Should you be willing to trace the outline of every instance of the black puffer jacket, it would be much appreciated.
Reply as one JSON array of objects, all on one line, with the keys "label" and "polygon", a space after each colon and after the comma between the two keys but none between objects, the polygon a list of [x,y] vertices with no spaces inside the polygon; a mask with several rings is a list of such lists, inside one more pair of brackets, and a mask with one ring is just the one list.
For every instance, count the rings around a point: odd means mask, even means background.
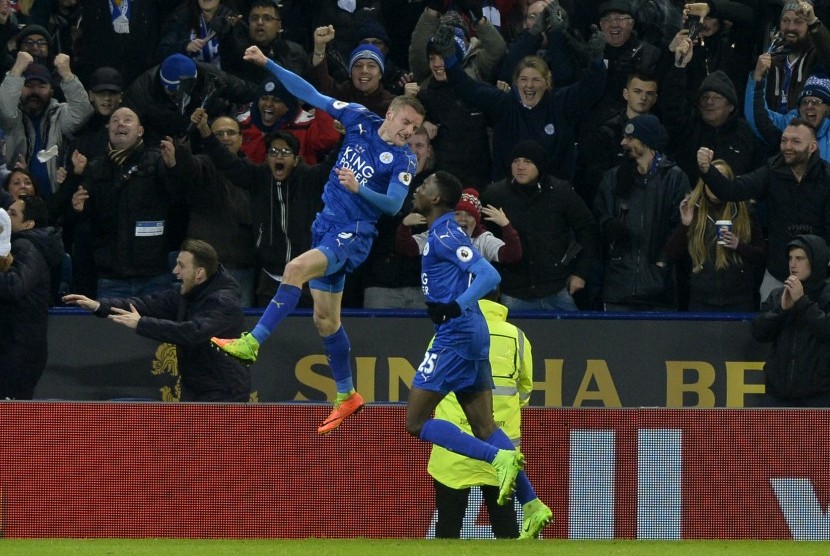
[{"label": "black puffer jacket", "polygon": [[142,297],[100,300],[101,305],[95,314],[100,317],[109,316],[112,306],[128,310],[131,303],[142,316],[135,332],[142,336],[176,345],[178,368],[185,391],[182,401],[203,401],[248,402],[251,388],[251,378],[249,369],[236,359],[226,356],[213,348],[210,342],[211,337],[238,337],[244,329],[239,286],[235,280],[221,268],[207,281],[195,287],[185,296],[175,289]]},{"label": "black puffer jacket", "polygon": [[0,399],[32,399],[35,387],[46,366],[48,349],[47,338],[48,310],[50,299],[50,275],[52,270],[61,264],[65,253],[59,230],[49,227],[24,231],[13,235],[11,253],[15,260],[8,271],[0,274]]},{"label": "black puffer jacket", "polygon": [[804,294],[789,311],[781,308],[781,299],[784,288],[774,289],[762,304],[760,314],[752,321],[752,333],[755,339],[761,342],[772,342],[772,350],[764,368],[767,394],[783,400],[797,400],[801,398],[808,398],[830,392],[830,292],[827,286],[827,266],[830,256],[827,244],[819,237],[812,235],[801,235],[790,241],[784,252],[789,253],[789,246],[800,247],[806,252],[811,264],[811,276],[803,283]]}]

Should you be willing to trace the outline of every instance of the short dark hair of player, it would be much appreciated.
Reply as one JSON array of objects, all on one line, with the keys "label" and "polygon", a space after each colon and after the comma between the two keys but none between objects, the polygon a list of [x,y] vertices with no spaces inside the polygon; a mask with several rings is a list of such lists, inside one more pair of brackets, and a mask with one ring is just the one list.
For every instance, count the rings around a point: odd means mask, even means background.
[{"label": "short dark hair of player", "polygon": [[642,69],[638,69],[631,72],[628,76],[626,82],[626,89],[630,85],[632,80],[637,79],[644,82],[652,82],[656,84],[658,92],[660,84],[656,74],[647,70]]},{"label": "short dark hair of player", "polygon": [[204,268],[207,278],[211,277],[217,272],[219,265],[218,255],[213,247],[208,243],[202,240],[194,239],[186,239],[182,244],[180,250],[189,253],[193,256],[194,266]]},{"label": "short dark hair of player", "polygon": [[24,195],[21,195],[18,200],[23,203],[22,222],[34,221],[34,228],[40,228],[48,226],[48,208],[45,200],[40,197]]},{"label": "short dark hair of player", "polygon": [[264,139],[267,149],[271,148],[271,143],[276,140],[280,140],[284,141],[295,156],[297,156],[300,150],[300,142],[294,135],[289,132],[281,130],[278,130],[267,133]]},{"label": "short dark hair of player", "polygon": [[803,126],[809,129],[812,137],[814,141],[817,141],[817,131],[808,121],[803,119],[797,116],[788,122],[787,127],[794,127]]},{"label": "short dark hair of player", "polygon": [[421,116],[426,116],[426,110],[422,103],[415,97],[405,95],[401,95],[394,98],[389,106],[389,110],[393,112],[404,106],[410,106],[415,112]]},{"label": "short dark hair of player", "polygon": [[442,205],[454,210],[461,198],[463,188],[461,183],[455,176],[448,172],[439,170],[434,173],[435,182],[438,189]]}]

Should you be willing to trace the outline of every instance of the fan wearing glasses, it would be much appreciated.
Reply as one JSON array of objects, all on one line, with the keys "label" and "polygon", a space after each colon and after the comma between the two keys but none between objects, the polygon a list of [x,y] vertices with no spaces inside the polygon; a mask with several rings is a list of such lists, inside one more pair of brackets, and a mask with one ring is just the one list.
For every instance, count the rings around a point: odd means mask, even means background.
[{"label": "fan wearing glasses", "polygon": [[754,75],[761,77],[753,83],[751,77],[747,90],[747,100],[745,108],[745,117],[755,133],[769,145],[779,145],[782,133],[792,120],[798,118],[802,119],[815,129],[820,157],[830,163],[830,90],[830,78],[823,74],[814,74],[808,77],[798,98],[798,105],[785,114],[781,114],[769,108],[765,95],[765,68],[762,61],[759,57],[759,64]]},{"label": "fan wearing glasses", "polygon": [[219,47],[222,54],[222,69],[252,83],[260,83],[269,76],[268,72],[260,67],[244,63],[242,58],[245,50],[251,46],[257,46],[265,55],[299,75],[307,75],[309,66],[308,55],[301,45],[282,37],[283,28],[279,4],[274,0],[252,0],[247,16],[236,21],[232,32],[225,35],[220,39]]},{"label": "fan wearing glasses", "polygon": [[276,76],[291,94],[340,121],[345,129],[345,137],[323,192],[324,207],[317,215],[312,227],[312,248],[295,257],[286,265],[279,288],[253,331],[237,339],[212,338],[213,342],[225,352],[244,361],[255,362],[260,346],[272,332],[297,306],[304,284],[309,284],[314,305],[314,322],[322,339],[337,391],[334,408],[317,430],[318,434],[327,434],[364,406],[364,400],[355,390],[352,378],[350,344],[340,318],[345,277],[365,261],[377,234],[376,223],[381,214],[394,215],[399,212],[406,197],[417,166],[416,158],[407,145],[407,141],[423,123],[425,109],[415,97],[399,96],[394,99],[384,117],[377,116],[361,105],[343,102],[321,94],[308,82],[270,60],[255,46],[246,51],[245,60],[267,69]]},{"label": "fan wearing glasses", "polygon": [[46,66],[51,72],[54,68],[53,62],[54,56],[51,50],[50,34],[47,29],[39,25],[31,24],[24,27],[14,38],[18,52],[26,52],[32,56],[34,62]]}]

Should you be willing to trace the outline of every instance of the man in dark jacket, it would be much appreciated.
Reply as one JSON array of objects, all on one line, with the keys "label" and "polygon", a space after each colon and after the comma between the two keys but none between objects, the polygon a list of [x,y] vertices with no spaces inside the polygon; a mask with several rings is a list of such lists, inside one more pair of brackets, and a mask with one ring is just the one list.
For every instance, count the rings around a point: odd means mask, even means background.
[{"label": "man in dark jacket", "polygon": [[299,156],[300,145],[296,137],[286,131],[277,131],[266,135],[267,159],[265,164],[256,164],[232,154],[219,141],[208,126],[205,111],[198,111],[192,116],[196,127],[205,144],[206,153],[218,170],[234,185],[249,191],[257,258],[262,269],[257,284],[257,298],[261,306],[267,306],[280,284],[286,263],[311,247],[311,225],[318,210],[322,209],[322,190],[332,166],[331,161],[308,167]]},{"label": "man in dark jacket", "polygon": [[181,283],[179,291],[169,290],[159,294],[117,299],[93,300],[80,294],[69,294],[63,298],[64,303],[77,305],[136,331],[139,335],[163,342],[175,344],[179,371],[182,381],[182,401],[209,402],[248,402],[250,397],[251,381],[249,368],[234,358],[226,357],[211,347],[209,339],[216,334],[236,335],[242,332],[244,324],[238,284],[219,264],[215,250],[204,241],[188,239],[182,244],[173,273]]},{"label": "man in dark jacket", "polygon": [[830,181],[830,165],[819,157],[815,129],[804,120],[793,119],[782,134],[779,154],[771,158],[760,168],[730,180],[711,166],[715,153],[704,146],[698,152],[698,165],[700,173],[707,185],[718,198],[724,201],[736,201],[767,198],[769,248],[767,252],[766,271],[760,289],[761,300],[765,299],[774,288],[781,287],[789,274],[785,248],[794,237],[801,234],[812,234],[828,239],[830,235],[830,190],[827,186]]},{"label": "man in dark jacket", "polygon": [[626,161],[605,173],[595,203],[595,212],[599,221],[606,249],[603,289],[603,301],[607,311],[635,311],[668,310],[675,308],[672,269],[667,265],[664,250],[667,241],[680,222],[679,205],[690,188],[688,178],[677,165],[660,152],[664,137],[664,130],[656,116],[645,114],[634,118],[626,124],[622,144],[626,154]]},{"label": "man in dark jacket", "polygon": [[765,364],[766,388],[763,404],[767,407],[830,407],[830,339],[825,332],[828,322],[827,314],[830,309],[830,291],[827,287],[827,266],[830,259],[830,251],[823,238],[813,235],[799,235],[788,243],[784,252],[787,256],[789,276],[785,279],[783,287],[775,289],[762,304],[760,313],[752,322],[752,337],[761,342],[772,342],[772,350]]},{"label": "man in dark jacket", "polygon": [[[48,309],[51,299],[51,277],[54,269],[58,269],[65,255],[59,230],[47,226],[48,212],[45,201],[36,197],[22,197],[9,206],[7,224],[0,215],[0,228],[10,226],[11,234],[10,254],[14,261],[6,271],[0,273],[0,362],[0,399],[32,399],[35,388],[46,366],[48,351],[47,337]],[[0,255],[5,252],[0,239]]]},{"label": "man in dark jacket", "polygon": [[690,105],[685,90],[689,76],[686,68],[673,67],[665,78],[662,98],[664,102],[662,120],[673,140],[668,151],[688,177],[691,183],[697,183],[698,176],[696,153],[699,147],[704,146],[716,151],[730,166],[736,175],[747,173],[763,164],[765,157],[765,148],[754,133],[747,121],[740,117],[740,102],[734,85],[726,73],[720,70],[712,72],[705,78],[698,91],[695,106]]},{"label": "man in dark jacket", "polygon": [[71,192],[83,187],[83,196],[77,206],[73,198],[73,208],[90,220],[94,261],[98,276],[98,295],[102,297],[124,297],[170,288],[168,253],[173,245],[176,226],[181,226],[181,216],[173,211],[174,203],[188,188],[191,176],[176,165],[175,150],[171,137],[162,140],[159,148],[154,148],[143,141],[144,130],[136,113],[124,106],[112,113],[109,125],[109,144],[107,156],[81,164],[81,159],[76,159],[75,170],[68,175],[65,185]]},{"label": "man in dark jacket", "polygon": [[[487,186],[481,204],[502,209],[518,233],[521,241],[523,255],[520,261],[510,264],[497,264],[501,277],[502,303],[512,311],[533,310],[577,311],[573,295],[584,288],[598,251],[598,228],[589,209],[568,183],[546,174],[547,162],[544,149],[535,141],[522,141],[512,149],[512,177]],[[500,237],[502,228],[494,227],[491,231]],[[575,240],[571,247],[571,236]]]},{"label": "man in dark jacket", "polygon": [[165,136],[177,137],[185,135],[189,128],[191,114],[200,105],[213,115],[226,112],[230,103],[246,104],[256,97],[257,87],[222,71],[211,64],[196,62],[182,54],[174,54],[165,59],[163,63],[148,70],[138,77],[126,90],[122,105],[132,108],[140,116],[147,133],[146,140],[153,144]]}]

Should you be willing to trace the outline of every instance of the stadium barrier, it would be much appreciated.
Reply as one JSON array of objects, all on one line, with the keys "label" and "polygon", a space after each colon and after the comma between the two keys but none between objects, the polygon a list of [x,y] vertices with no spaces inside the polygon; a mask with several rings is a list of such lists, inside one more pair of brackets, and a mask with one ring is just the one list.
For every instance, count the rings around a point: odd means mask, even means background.
[{"label": "stadium barrier", "polygon": [[[518,317],[509,319],[523,329],[533,345],[535,388],[530,405],[550,407],[642,407],[737,408],[758,406],[763,387],[763,364],[768,348],[751,339],[748,316],[670,314],[644,316],[640,314],[607,315],[586,313],[543,318]],[[48,367],[36,390],[36,398],[85,401],[131,398],[170,401],[178,399],[175,347],[137,336],[134,331],[76,309],[55,311],[50,319]],[[408,387],[434,329],[423,313],[385,311],[348,313],[343,320],[350,337],[357,388],[368,401],[400,402],[406,399]],[[253,402],[321,401],[334,398],[335,391],[320,339],[309,315],[291,316],[262,347],[257,364],[253,366]],[[253,313],[246,318],[246,324],[252,328],[258,317]]]},{"label": "stadium barrier", "polygon": [[[65,537],[299,538],[318,537],[421,538],[430,536],[434,525],[433,492],[426,468],[429,446],[405,435],[404,409],[401,405],[372,404],[329,436],[319,437],[314,430],[329,408],[320,404],[180,404],[142,403],[0,402],[0,536],[8,538]],[[813,410],[567,409],[527,408],[524,415],[523,444],[528,473],[539,494],[552,508],[557,520],[544,531],[545,538],[736,539],[830,539],[830,472],[827,465],[830,412]],[[463,536],[489,536],[479,498],[474,497]]]}]

